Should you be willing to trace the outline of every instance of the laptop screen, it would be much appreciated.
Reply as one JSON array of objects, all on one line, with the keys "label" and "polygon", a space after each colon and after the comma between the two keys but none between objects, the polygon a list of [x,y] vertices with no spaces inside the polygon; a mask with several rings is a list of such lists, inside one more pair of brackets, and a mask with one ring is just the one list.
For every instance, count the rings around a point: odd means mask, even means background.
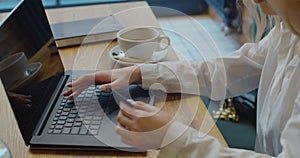
[{"label": "laptop screen", "polygon": [[54,39],[46,16],[44,8],[40,0],[23,0],[17,5],[0,25],[0,74],[2,82],[4,85],[10,102],[25,142],[29,141],[36,126],[43,112],[50,100],[64,72],[63,66],[55,45]]}]

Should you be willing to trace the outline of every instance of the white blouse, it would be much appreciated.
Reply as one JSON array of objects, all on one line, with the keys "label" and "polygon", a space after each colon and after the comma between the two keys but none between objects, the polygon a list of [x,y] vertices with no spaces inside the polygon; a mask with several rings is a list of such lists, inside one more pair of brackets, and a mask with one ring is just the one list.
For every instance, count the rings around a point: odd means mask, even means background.
[{"label": "white blouse", "polygon": [[[175,93],[179,92],[183,93],[198,94],[217,100],[240,95],[250,91],[258,87],[257,120],[257,132],[256,151],[250,151],[239,149],[227,148],[223,148],[216,138],[210,136],[200,137],[199,131],[177,122],[171,124],[165,137],[164,142],[177,138],[175,141],[162,148],[159,156],[163,158],[186,157],[199,157],[203,158],[222,157],[276,157],[291,158],[300,156],[300,63],[299,37],[293,35],[282,23],[279,30],[273,29],[264,39],[257,43],[247,43],[238,50],[226,57],[218,58],[203,62],[163,62],[158,64],[148,65],[140,65],[142,73],[142,83],[144,88],[149,88],[152,84],[160,82],[169,93]],[[177,131],[185,131],[179,136]]]}]

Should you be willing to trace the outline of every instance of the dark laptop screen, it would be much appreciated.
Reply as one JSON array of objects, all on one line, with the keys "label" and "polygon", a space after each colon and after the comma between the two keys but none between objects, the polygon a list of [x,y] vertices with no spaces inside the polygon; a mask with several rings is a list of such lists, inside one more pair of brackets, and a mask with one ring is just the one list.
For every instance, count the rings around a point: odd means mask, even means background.
[{"label": "dark laptop screen", "polygon": [[[58,83],[59,83],[64,72],[63,66],[56,48],[50,27],[41,0],[23,0],[18,5],[0,25],[0,64],[0,74],[17,121],[22,134],[27,143],[31,137],[37,123],[53,94]],[[29,63],[27,66],[19,60],[22,57],[20,52],[24,52],[27,58]],[[19,53],[19,56],[12,58],[13,55]],[[21,67],[27,67],[24,69]],[[17,74],[23,74],[21,76]]]}]

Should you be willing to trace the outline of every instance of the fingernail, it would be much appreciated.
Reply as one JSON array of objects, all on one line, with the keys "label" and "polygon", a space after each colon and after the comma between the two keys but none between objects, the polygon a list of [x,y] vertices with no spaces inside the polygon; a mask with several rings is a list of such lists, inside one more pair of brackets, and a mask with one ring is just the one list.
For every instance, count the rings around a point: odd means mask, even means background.
[{"label": "fingernail", "polygon": [[106,92],[110,92],[112,90],[104,85],[101,85],[99,88],[99,90]]},{"label": "fingernail", "polygon": [[131,99],[127,99],[128,102],[135,102]]},{"label": "fingernail", "polygon": [[105,86],[101,85],[100,87],[99,85],[99,90],[104,91],[105,90]]}]

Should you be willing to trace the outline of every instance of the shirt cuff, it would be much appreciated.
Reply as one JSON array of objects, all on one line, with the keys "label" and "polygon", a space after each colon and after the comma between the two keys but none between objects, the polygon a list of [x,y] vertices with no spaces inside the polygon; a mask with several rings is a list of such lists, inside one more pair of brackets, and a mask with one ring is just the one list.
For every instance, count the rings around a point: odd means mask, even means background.
[{"label": "shirt cuff", "polygon": [[143,64],[139,65],[141,71],[142,81],[142,88],[147,89],[149,89],[153,82],[157,80],[157,75],[158,77],[157,72],[158,74],[157,69],[157,65],[155,64]]}]

